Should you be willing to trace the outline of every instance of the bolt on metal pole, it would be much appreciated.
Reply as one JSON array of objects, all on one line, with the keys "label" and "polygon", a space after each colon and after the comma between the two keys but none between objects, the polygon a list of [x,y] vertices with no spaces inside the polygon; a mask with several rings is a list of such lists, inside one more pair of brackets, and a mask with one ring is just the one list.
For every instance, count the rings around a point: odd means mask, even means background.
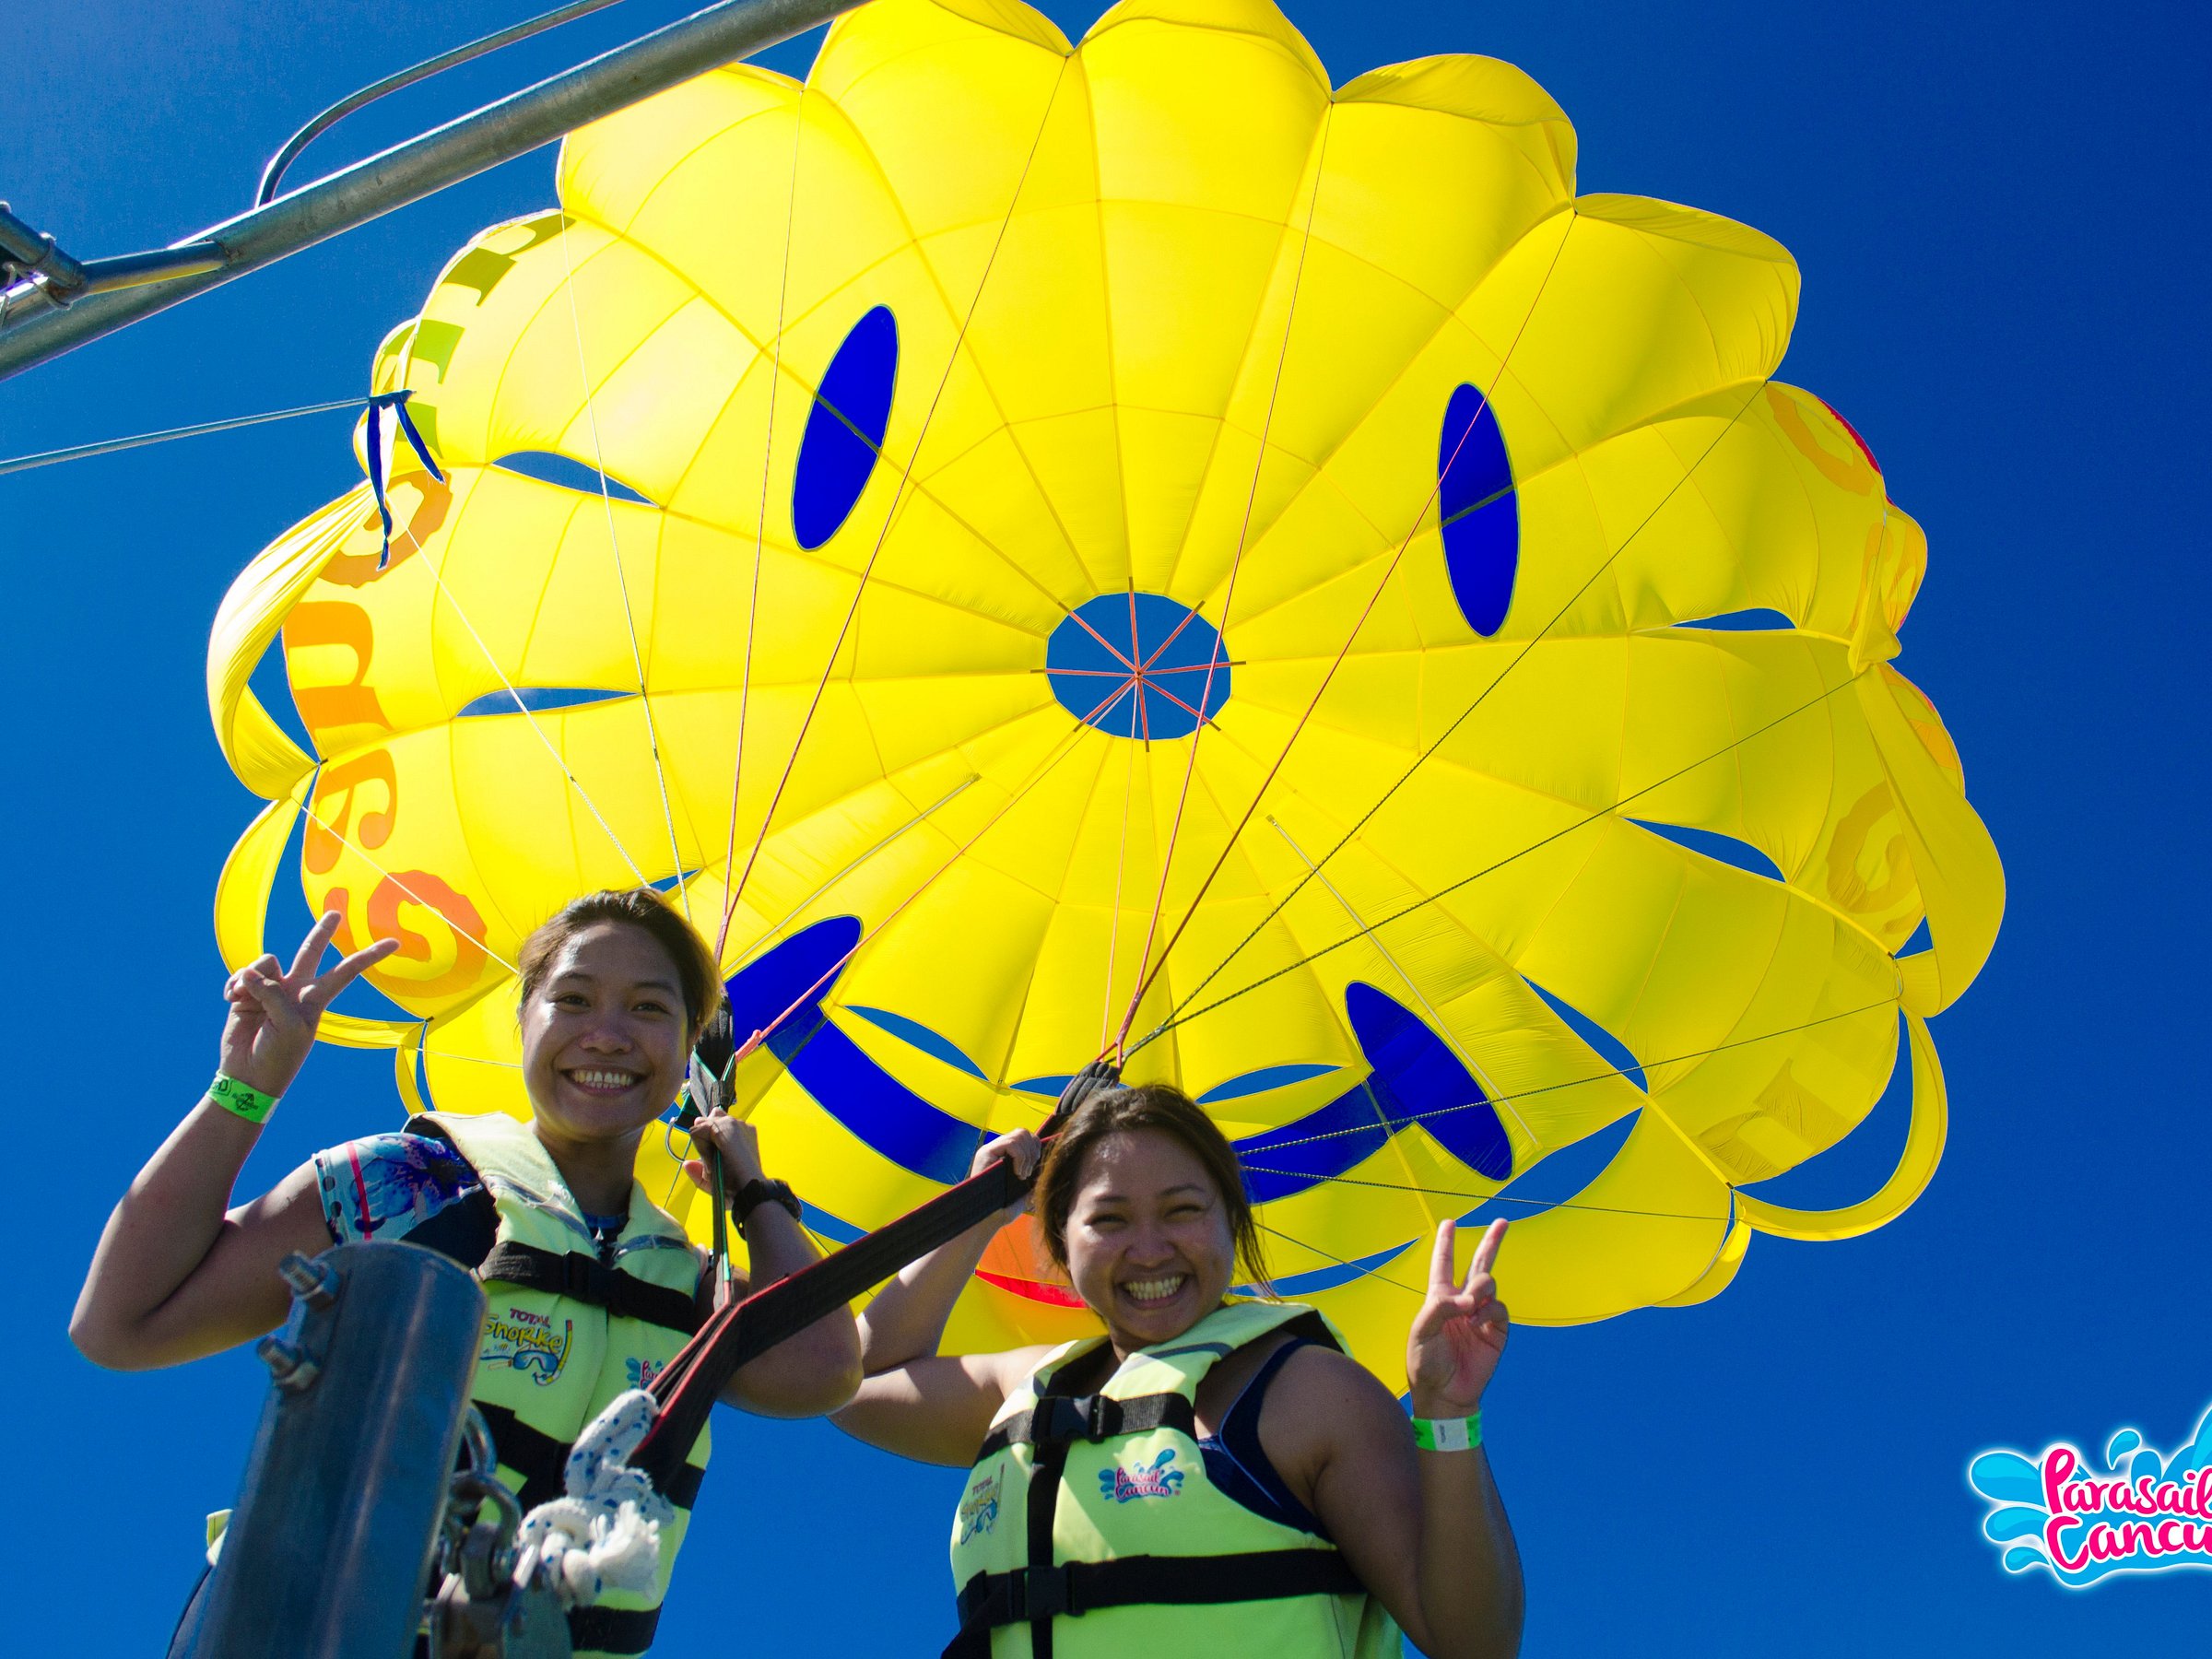
[{"label": "bolt on metal pole", "polygon": [[18,322],[0,316],[0,380],[542,146],[579,127],[721,65],[741,59],[829,21],[860,0],[722,0],[698,13],[246,213],[182,238],[173,248],[212,243],[221,251],[222,265],[135,286],[89,293],[61,311],[33,293],[10,301],[18,314],[35,305],[38,311]]}]

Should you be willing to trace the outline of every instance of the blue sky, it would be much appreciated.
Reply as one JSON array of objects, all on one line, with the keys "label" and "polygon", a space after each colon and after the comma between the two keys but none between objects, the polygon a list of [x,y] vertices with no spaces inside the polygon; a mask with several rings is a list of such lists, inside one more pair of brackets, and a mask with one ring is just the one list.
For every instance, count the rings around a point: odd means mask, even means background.
[{"label": "blue sky", "polygon": [[[1731,215],[1779,237],[1804,268],[1804,309],[1783,377],[1819,392],[1865,433],[1933,551],[1900,664],[1943,710],[2008,869],[2011,909],[1989,970],[1936,1029],[1954,1097],[1947,1162],[1924,1199],[1888,1230],[1842,1245],[1757,1241],[1735,1288],[1707,1306],[1517,1336],[1485,1415],[1530,1576],[1529,1654],[1865,1654],[2200,1651],[2212,1582],[2199,1573],[2120,1578],[2081,1594],[2000,1572],[1962,1470],[1986,1446],[2098,1445],[2124,1424],[2171,1448],[2212,1401],[2212,1342],[2202,1318],[2212,1128],[2194,1091],[2207,981],[2201,864],[2205,445],[2191,387],[2205,371],[2202,31],[2184,7],[1547,4],[1513,8],[1312,0],[1290,8],[1340,82],[1376,64],[1457,49],[1515,61],[1557,96],[1580,129],[1583,189],[1650,193]],[[108,1205],[206,1080],[220,1008],[208,905],[220,860],[253,807],[207,732],[201,675],[207,624],[231,575],[269,536],[354,481],[341,415],[0,478],[12,705],[0,866],[15,872],[6,995],[21,1014],[15,1198],[0,1220],[17,1268],[0,1283],[11,1341],[0,1393],[35,1583],[18,1596],[14,1651],[157,1652],[192,1577],[202,1513],[229,1502],[264,1383],[250,1355],[147,1377],[96,1372],[65,1342],[66,1312]],[[265,157],[300,119],[353,87],[523,13],[511,0],[305,0],[291,6],[91,0],[10,18],[13,107],[0,193],[82,256],[157,245],[244,206]],[[356,394],[375,342],[475,228],[551,201],[549,149],[0,387],[0,455]],[[958,1477],[868,1454],[826,1428],[718,1418],[719,1452],[658,1652],[931,1653],[948,1627],[943,1542]],[[306,166],[334,165],[677,13],[665,0],[639,0],[371,112],[316,147]],[[325,1052],[278,1115],[246,1178],[261,1184],[316,1147],[391,1118],[385,1061]],[[1889,1112],[1791,1182],[1795,1202],[1842,1203],[1877,1185],[1903,1133]],[[1050,6],[1072,34],[1094,13]],[[802,70],[808,42],[769,60]]]}]

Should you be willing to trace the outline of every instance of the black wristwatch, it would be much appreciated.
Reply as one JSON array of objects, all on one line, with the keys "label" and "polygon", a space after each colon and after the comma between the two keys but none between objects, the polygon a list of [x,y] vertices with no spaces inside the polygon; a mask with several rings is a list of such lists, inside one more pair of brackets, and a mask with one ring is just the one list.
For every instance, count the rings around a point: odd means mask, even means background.
[{"label": "black wristwatch", "polygon": [[730,1198],[730,1217],[740,1236],[744,1236],[747,1218],[763,1203],[775,1203],[790,1214],[795,1222],[802,1218],[801,1205],[791,1186],[783,1181],[756,1177],[739,1188]]}]

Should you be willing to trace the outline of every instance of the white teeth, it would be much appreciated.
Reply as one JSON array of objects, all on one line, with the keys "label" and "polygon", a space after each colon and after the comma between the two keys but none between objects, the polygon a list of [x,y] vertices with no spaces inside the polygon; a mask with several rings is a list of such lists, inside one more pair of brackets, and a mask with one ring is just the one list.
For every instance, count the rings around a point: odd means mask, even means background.
[{"label": "white teeth", "polygon": [[636,1081],[635,1076],[625,1072],[600,1070],[579,1070],[571,1074],[576,1082],[584,1088],[626,1088]]},{"label": "white teeth", "polygon": [[1178,1275],[1151,1280],[1127,1282],[1124,1288],[1134,1300],[1150,1301],[1165,1300],[1179,1290],[1186,1276]]}]

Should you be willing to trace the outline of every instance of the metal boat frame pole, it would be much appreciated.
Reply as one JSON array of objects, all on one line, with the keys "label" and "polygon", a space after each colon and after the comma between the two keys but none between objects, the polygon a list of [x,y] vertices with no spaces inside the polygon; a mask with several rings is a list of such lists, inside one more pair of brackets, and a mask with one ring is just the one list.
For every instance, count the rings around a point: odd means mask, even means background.
[{"label": "metal boat frame pole", "polygon": [[[109,261],[72,261],[47,242],[48,280],[8,288],[0,320],[0,380],[538,147],[579,127],[711,69],[802,34],[857,5],[859,0],[721,0],[706,9],[242,214],[182,239],[169,250]],[[124,276],[126,265],[133,286],[82,285],[71,298],[69,275]],[[165,274],[164,256],[176,260],[176,274]]]}]

